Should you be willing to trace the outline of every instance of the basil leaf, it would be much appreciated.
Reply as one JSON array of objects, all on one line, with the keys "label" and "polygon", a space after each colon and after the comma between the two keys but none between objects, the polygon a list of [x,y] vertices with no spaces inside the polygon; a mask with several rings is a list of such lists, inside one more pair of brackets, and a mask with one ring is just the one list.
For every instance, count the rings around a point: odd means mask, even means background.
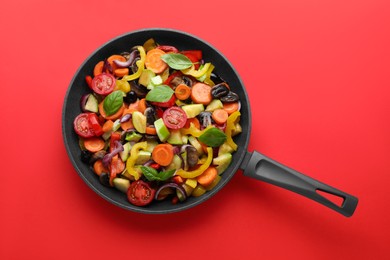
[{"label": "basil leaf", "polygon": [[161,59],[168,64],[168,66],[172,68],[177,70],[181,70],[185,69],[190,68],[193,64],[189,58],[182,54],[178,53],[168,53],[170,54],[165,54],[161,56]]},{"label": "basil leaf", "polygon": [[114,114],[122,107],[123,103],[123,96],[122,91],[121,91],[118,90],[111,93],[104,99],[103,106],[104,111],[108,117],[109,116]]},{"label": "basil leaf", "polygon": [[155,180],[155,176],[159,175],[158,174],[158,171],[156,169],[149,167],[145,166],[141,166],[141,169],[144,176],[150,181],[151,181]]},{"label": "basil leaf", "polygon": [[226,140],[227,137],[226,136],[224,132],[219,129],[215,127],[214,127],[207,130],[200,136],[199,137],[199,141],[200,141],[208,146],[213,147],[218,147],[222,145]]},{"label": "basil leaf", "polygon": [[166,102],[171,99],[171,98],[174,93],[174,92],[169,86],[165,85],[162,85],[154,87],[151,91],[147,92],[149,93],[145,97],[147,101],[156,102]]},{"label": "basil leaf", "polygon": [[173,175],[175,171],[174,169],[168,171],[162,172],[159,173],[157,170],[151,167],[143,166],[141,166],[141,170],[142,170],[144,176],[150,181],[165,181],[173,176]]}]

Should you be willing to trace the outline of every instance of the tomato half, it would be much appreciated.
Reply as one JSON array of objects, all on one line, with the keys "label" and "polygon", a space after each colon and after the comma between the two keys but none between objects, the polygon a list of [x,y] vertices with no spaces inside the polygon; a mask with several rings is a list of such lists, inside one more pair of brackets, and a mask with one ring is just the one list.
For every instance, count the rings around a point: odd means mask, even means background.
[{"label": "tomato half", "polygon": [[172,95],[172,96],[168,101],[164,102],[149,102],[153,105],[158,107],[162,107],[166,108],[171,107],[175,104],[176,99],[175,95]]},{"label": "tomato half", "polygon": [[100,124],[98,116],[94,113],[89,113],[88,116],[88,121],[90,125],[90,127],[93,131],[96,136],[99,136],[103,134],[102,126]]},{"label": "tomato half", "polygon": [[128,187],[127,195],[129,202],[137,206],[144,206],[152,202],[154,198],[156,191],[156,190],[151,188],[148,183],[145,182],[141,180],[137,180],[137,181],[132,182],[129,188]]},{"label": "tomato half", "polygon": [[81,113],[75,118],[74,123],[74,129],[77,134],[82,137],[86,138],[94,136],[95,134],[93,130],[90,126],[88,118],[88,113]]},{"label": "tomato half", "polygon": [[95,93],[103,95],[107,95],[111,93],[114,90],[116,81],[114,76],[110,74],[106,73],[101,73],[93,78],[92,83],[92,88]]},{"label": "tomato half", "polygon": [[187,121],[187,116],[185,112],[182,108],[178,107],[170,107],[164,111],[163,118],[164,123],[168,128],[173,129],[178,129],[183,128]]}]

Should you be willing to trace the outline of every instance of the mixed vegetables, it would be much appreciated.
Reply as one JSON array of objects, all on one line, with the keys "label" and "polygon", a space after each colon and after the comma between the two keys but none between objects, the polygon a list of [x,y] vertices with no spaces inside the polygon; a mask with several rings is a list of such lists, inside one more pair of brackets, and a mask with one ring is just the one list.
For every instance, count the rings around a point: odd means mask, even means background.
[{"label": "mixed vegetables", "polygon": [[221,175],[232,161],[232,153],[238,149],[232,137],[241,132],[240,120],[240,103],[238,95],[231,90],[228,83],[213,73],[214,67],[211,62],[204,62],[201,50],[178,50],[175,46],[159,45],[152,38],[140,46],[134,46],[130,51],[112,55],[97,63],[86,80],[92,92],[81,97],[81,107],[83,112],[74,119],[74,129],[78,136],[81,149],[81,160],[91,165],[91,169],[98,177],[102,185],[115,188],[126,194],[130,203],[137,206],[145,206],[155,200],[171,199],[172,203],[186,200],[190,196],[200,196],[215,187],[221,179]]}]

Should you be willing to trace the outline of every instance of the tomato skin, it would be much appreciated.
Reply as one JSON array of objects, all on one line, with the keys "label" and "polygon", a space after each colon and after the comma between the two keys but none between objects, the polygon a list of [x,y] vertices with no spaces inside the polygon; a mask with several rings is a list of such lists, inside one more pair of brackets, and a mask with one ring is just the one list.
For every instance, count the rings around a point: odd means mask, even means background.
[{"label": "tomato skin", "polygon": [[88,118],[88,113],[80,113],[74,120],[74,129],[77,134],[82,137],[86,138],[94,136],[95,134],[93,130],[90,126]]},{"label": "tomato skin", "polygon": [[91,83],[93,91],[98,94],[103,95],[107,95],[111,93],[114,89],[116,80],[114,76],[108,73],[102,73],[98,75],[97,75],[93,78]]},{"label": "tomato skin", "polygon": [[145,182],[141,180],[137,180],[137,181],[132,182],[129,188],[128,187],[127,195],[129,202],[136,206],[144,206],[149,204],[153,201],[156,191],[156,190],[151,188],[148,183]]},{"label": "tomato skin", "polygon": [[175,95],[172,95],[172,96],[168,101],[164,102],[149,102],[153,105],[158,107],[162,107],[167,108],[172,107],[175,103],[176,99]]},{"label": "tomato skin", "polygon": [[94,113],[89,113],[88,116],[88,121],[90,125],[90,127],[96,136],[101,136],[103,134],[102,125],[101,127],[100,122],[98,116]]},{"label": "tomato skin", "polygon": [[174,106],[176,107],[171,107],[165,110],[163,115],[163,119],[164,123],[168,128],[176,130],[184,127],[187,121],[187,116],[184,110],[179,107]]}]

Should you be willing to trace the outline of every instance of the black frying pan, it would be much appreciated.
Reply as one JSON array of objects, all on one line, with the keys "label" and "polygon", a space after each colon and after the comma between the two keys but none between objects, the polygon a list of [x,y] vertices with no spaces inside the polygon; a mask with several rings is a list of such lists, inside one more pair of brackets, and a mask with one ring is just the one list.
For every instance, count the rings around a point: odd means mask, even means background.
[{"label": "black frying pan", "polygon": [[[108,42],[94,52],[80,67],[73,78],[66,94],[63,107],[62,122],[62,129],[64,141],[69,157],[81,178],[98,194],[110,202],[123,208],[137,212],[162,214],[180,211],[196,206],[214,195],[230,180],[239,168],[244,170],[244,175],[273,184],[300,194],[318,202],[346,216],[352,216],[358,202],[357,198],[313,179],[287,167],[255,151],[251,153],[247,151],[251,127],[251,114],[248,96],[242,82],[233,67],[223,55],[208,43],[196,37],[183,32],[167,29],[147,29],[132,32],[118,37]],[[154,38],[161,45],[172,45],[182,50],[189,49],[202,49],[205,61],[211,61],[215,66],[215,73],[227,81],[232,90],[239,95],[241,102],[241,117],[242,133],[234,138],[239,148],[233,155],[233,160],[229,167],[222,175],[222,179],[214,189],[199,197],[190,197],[185,202],[174,205],[168,200],[160,202],[155,202],[145,207],[138,207],[129,203],[126,196],[115,189],[103,186],[87,164],[81,163],[78,138],[73,129],[73,120],[81,111],[79,104],[81,96],[90,92],[85,82],[85,76],[90,75],[96,63],[112,54],[127,51],[135,45],[141,45],[150,38]],[[340,207],[321,195],[317,191],[325,192],[342,198],[343,202]]]}]

